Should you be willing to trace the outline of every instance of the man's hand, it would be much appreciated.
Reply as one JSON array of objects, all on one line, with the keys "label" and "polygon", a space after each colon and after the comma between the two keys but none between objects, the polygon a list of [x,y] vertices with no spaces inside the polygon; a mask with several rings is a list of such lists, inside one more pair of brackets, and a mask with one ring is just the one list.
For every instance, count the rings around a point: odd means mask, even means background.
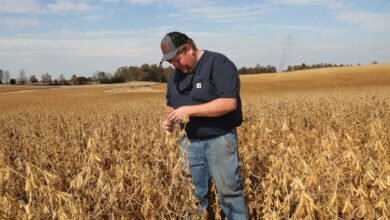
[{"label": "man's hand", "polygon": [[187,115],[189,117],[191,113],[190,110],[191,110],[191,106],[183,106],[181,107],[176,109],[171,112],[168,116],[168,120],[174,122],[183,122]]},{"label": "man's hand", "polygon": [[173,122],[169,120],[165,120],[164,122],[163,120],[161,127],[162,125],[162,129],[163,129],[169,133],[172,133],[174,129],[174,124]]},{"label": "man's hand", "polygon": [[168,120],[175,122],[185,122],[186,116],[191,117],[219,117],[233,111],[237,108],[237,98],[218,98],[207,103],[195,105],[185,106],[175,109],[171,109],[171,111],[168,115]]}]

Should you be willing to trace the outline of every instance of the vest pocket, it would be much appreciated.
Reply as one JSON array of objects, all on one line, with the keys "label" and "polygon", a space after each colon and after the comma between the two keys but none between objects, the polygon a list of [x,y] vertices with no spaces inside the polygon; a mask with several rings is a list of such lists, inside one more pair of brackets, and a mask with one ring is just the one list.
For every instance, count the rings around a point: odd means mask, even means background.
[{"label": "vest pocket", "polygon": [[216,96],[216,94],[215,89],[211,87],[209,81],[203,78],[197,78],[199,79],[195,80],[193,87],[194,92],[192,94],[193,98],[198,101],[203,103],[211,101],[219,97]]}]

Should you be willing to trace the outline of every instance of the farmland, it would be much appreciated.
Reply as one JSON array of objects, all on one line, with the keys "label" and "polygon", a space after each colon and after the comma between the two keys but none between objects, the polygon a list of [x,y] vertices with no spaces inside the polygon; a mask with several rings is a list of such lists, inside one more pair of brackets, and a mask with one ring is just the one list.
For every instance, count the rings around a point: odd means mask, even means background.
[{"label": "farmland", "polygon": [[[128,83],[115,85],[102,85],[44,89],[32,86],[16,86],[0,85],[0,218],[52,218],[67,219],[71,218],[94,219],[108,218],[141,219],[179,219],[195,212],[193,190],[188,173],[182,171],[177,142],[180,130],[176,129],[174,134],[168,136],[159,128],[166,115],[165,106],[165,84]],[[358,219],[388,219],[390,215],[390,71],[390,63],[353,67],[342,67],[302,71],[291,73],[241,76],[241,84],[244,118],[244,124],[238,128],[240,154],[247,198],[252,219],[322,219]],[[217,219],[223,218],[216,203],[213,207]]]}]

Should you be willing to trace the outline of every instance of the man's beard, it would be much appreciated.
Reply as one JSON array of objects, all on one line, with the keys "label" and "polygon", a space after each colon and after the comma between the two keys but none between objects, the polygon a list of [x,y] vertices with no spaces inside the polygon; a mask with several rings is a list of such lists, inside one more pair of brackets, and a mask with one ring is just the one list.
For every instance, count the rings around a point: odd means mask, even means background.
[{"label": "man's beard", "polygon": [[187,65],[188,66],[183,66],[183,67],[179,69],[182,73],[187,74],[193,72],[195,70],[196,64],[195,67],[191,67]]},{"label": "man's beard", "polygon": [[[195,57],[195,61],[191,64],[193,65],[186,65],[181,68],[178,69],[182,72],[182,73],[187,74],[194,72],[197,66],[198,62],[198,61]],[[195,55],[195,51],[193,54],[193,56],[197,57]]]}]

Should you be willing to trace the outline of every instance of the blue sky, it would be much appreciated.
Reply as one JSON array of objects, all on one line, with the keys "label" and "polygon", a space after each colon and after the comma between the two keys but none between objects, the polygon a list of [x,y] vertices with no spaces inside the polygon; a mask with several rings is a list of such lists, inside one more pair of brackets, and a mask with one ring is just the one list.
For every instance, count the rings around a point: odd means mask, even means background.
[{"label": "blue sky", "polygon": [[9,70],[12,76],[16,77],[22,68],[28,75],[33,74],[39,76],[49,72],[54,78],[63,73],[68,79],[72,74],[91,76],[96,71],[104,71],[114,73],[118,67],[133,65],[139,66],[145,63],[156,64],[161,59],[160,42],[165,33],[172,31],[181,31],[193,38],[199,48],[220,52],[231,58],[239,68],[243,66],[272,65],[278,68],[291,64],[313,64],[323,62],[341,64],[366,64],[376,61],[380,63],[390,62],[390,0],[267,0],[257,1],[199,0],[195,1],[181,0],[159,1],[155,0],[0,0],[0,69]]}]

